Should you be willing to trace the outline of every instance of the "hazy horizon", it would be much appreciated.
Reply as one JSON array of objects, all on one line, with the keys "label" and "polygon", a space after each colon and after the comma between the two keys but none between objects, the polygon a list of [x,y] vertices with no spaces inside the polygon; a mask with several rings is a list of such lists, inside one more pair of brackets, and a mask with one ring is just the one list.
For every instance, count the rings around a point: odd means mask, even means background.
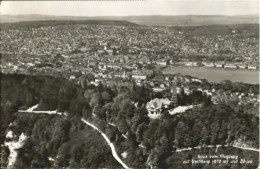
[{"label": "hazy horizon", "polygon": [[2,14],[2,16],[26,16],[30,15],[45,16],[49,16],[66,17],[66,16],[73,17],[132,17],[149,16],[232,16],[230,17],[235,16],[253,16],[257,15],[257,16],[260,14],[243,14],[231,15],[215,14],[185,14],[168,15],[160,14],[155,14],[139,15],[126,15],[118,16],[112,15],[108,15],[98,16],[100,15],[92,16],[88,16],[72,15],[56,15],[42,14],[38,14],[32,13],[30,14]]},{"label": "hazy horizon", "polygon": [[139,16],[176,16],[199,15],[208,15],[206,16],[215,15],[229,16],[248,15],[259,15],[259,2],[255,0],[238,1],[224,0],[211,1],[207,0],[201,1],[191,1],[187,0],[183,1],[175,1],[163,0],[159,1],[155,0],[149,0],[145,1],[40,1],[1,1],[1,15],[35,15],[58,16],[88,17],[116,17]]}]

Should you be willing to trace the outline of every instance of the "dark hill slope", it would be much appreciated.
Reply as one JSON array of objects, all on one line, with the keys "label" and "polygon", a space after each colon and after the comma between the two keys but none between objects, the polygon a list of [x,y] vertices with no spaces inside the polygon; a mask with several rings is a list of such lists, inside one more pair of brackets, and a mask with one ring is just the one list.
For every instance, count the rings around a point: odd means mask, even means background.
[{"label": "dark hill slope", "polygon": [[189,35],[198,36],[202,35],[203,36],[207,36],[224,35],[228,35],[232,34],[232,31],[241,35],[242,36],[248,37],[252,36],[258,38],[259,34],[259,25],[257,24],[237,24],[233,25],[213,25],[195,26],[173,26],[172,28],[177,31],[182,31],[186,33],[189,33]]},{"label": "dark hill slope", "polygon": [[[63,167],[74,168],[119,168],[120,166],[113,157],[110,149],[103,137],[91,128],[80,122],[80,120],[72,117],[63,117],[56,115],[36,114],[20,113],[16,113],[14,117],[13,125],[8,128],[8,131],[12,131],[15,136],[19,136],[23,132],[27,137],[23,147],[18,150],[18,155],[13,168],[59,168]],[[4,151],[3,160],[8,155],[8,151],[5,147]],[[6,167],[6,159],[2,161],[2,167]],[[8,139],[7,141],[12,141],[12,139]]]},{"label": "dark hill slope", "polygon": [[130,22],[118,20],[46,20],[42,21],[28,21],[9,23],[2,23],[1,25],[1,29],[9,29],[22,28],[20,27],[27,28],[33,28],[50,26],[67,25],[74,25],[78,24],[87,25],[109,25],[132,26],[137,26],[139,25]]},{"label": "dark hill slope", "polygon": [[[151,98],[152,94],[148,87],[141,87],[134,85],[120,85],[120,83],[110,86],[100,85],[97,87],[87,84],[78,86],[71,82],[61,78],[45,76],[7,75],[2,75],[1,80],[1,143],[3,143],[9,122],[16,120],[19,126],[26,125],[39,126],[32,131],[36,144],[40,140],[53,140],[53,145],[49,145],[46,149],[52,152],[46,154],[54,157],[57,152],[63,152],[70,148],[66,146],[74,146],[79,141],[83,141],[80,135],[84,136],[84,131],[77,130],[77,124],[81,123],[79,119],[82,117],[92,121],[99,128],[103,131],[114,144],[119,155],[127,150],[127,157],[123,161],[133,168],[145,168],[148,157],[152,163],[159,168],[173,168],[172,159],[166,160],[175,152],[176,148],[181,148],[194,147],[206,145],[218,145],[235,144],[246,145],[253,148],[258,148],[259,142],[259,135],[258,130],[259,122],[259,118],[251,114],[247,114],[242,110],[235,111],[229,105],[213,105],[211,104],[189,110],[184,113],[175,115],[169,115],[168,111],[163,111],[160,119],[152,120],[147,117],[147,111],[144,106],[136,107],[132,104],[136,102],[146,104]],[[63,122],[54,120],[52,125],[51,119],[46,119],[36,116],[31,122],[27,114],[24,116],[20,113],[16,113],[18,108],[20,110],[39,103],[39,110],[57,110],[61,112],[67,112],[72,121],[67,121],[66,117]],[[61,137],[55,138],[52,134],[48,132],[48,125],[51,129],[57,127],[57,132],[61,131]],[[69,141],[61,148],[55,144],[60,143],[60,139]],[[71,158],[66,156],[59,161],[61,162]],[[58,167],[68,167],[63,162]],[[27,148],[31,147],[34,143],[28,143]],[[25,131],[29,131],[33,128],[29,126]],[[47,145],[44,143],[42,147],[38,147],[44,149]],[[139,146],[140,144],[146,147],[146,150]],[[122,135],[127,133],[127,139]],[[21,132],[17,132],[13,129],[18,136]],[[104,167],[104,165],[100,165],[95,167]],[[25,134],[32,134],[29,132],[25,132]],[[76,153],[79,149],[75,147]],[[79,166],[90,166],[83,164]],[[258,165],[256,161],[253,165]],[[15,117],[19,115],[23,117]],[[68,166],[76,168],[75,166]]]},{"label": "dark hill slope", "polygon": [[237,15],[233,16],[221,15],[170,15],[154,15],[132,16],[100,16],[96,17],[76,16],[63,16],[41,15],[1,15],[1,23],[10,22],[32,21],[43,20],[122,20],[142,25],[153,26],[184,26],[207,25],[216,25],[239,24],[244,24],[259,23],[259,15]]}]

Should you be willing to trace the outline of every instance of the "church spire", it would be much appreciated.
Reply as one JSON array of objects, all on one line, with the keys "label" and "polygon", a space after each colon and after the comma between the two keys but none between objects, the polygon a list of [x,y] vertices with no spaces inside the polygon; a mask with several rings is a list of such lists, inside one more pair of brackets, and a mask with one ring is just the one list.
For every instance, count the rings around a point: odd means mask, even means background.
[{"label": "church spire", "polygon": [[172,89],[171,93],[172,91],[171,103],[174,108],[178,106],[178,102],[177,91],[177,82],[176,81],[178,80],[173,80],[172,83]]}]

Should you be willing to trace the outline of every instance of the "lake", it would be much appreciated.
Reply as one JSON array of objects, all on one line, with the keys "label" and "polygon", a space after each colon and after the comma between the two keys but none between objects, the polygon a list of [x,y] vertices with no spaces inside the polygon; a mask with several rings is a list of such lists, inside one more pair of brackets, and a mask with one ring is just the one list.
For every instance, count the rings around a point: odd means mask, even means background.
[{"label": "lake", "polygon": [[213,68],[201,68],[189,67],[185,67],[169,66],[162,70],[164,74],[173,74],[180,73],[184,75],[188,75],[202,79],[206,79],[210,82],[219,82],[225,80],[229,80],[233,82],[241,82],[253,84],[259,84],[259,71],[244,70],[238,69],[232,70]]}]

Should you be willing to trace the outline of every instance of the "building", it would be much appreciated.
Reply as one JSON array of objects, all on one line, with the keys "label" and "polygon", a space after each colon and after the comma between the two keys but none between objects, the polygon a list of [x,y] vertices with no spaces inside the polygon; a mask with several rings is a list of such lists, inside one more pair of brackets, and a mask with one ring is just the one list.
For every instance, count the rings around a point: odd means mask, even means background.
[{"label": "building", "polygon": [[72,75],[68,78],[71,80],[77,79],[76,78],[76,76],[74,75]]},{"label": "building", "polygon": [[202,62],[202,64],[206,67],[215,67],[215,64],[211,62]]},{"label": "building", "polygon": [[226,64],[225,63],[224,68],[229,68],[236,69],[238,67],[236,65],[232,64]]},{"label": "building", "polygon": [[133,79],[138,80],[146,80],[147,76],[146,75],[138,74],[133,74],[132,77]]},{"label": "building", "polygon": [[258,68],[255,66],[250,65],[249,64],[248,69],[252,70],[256,70]]},{"label": "building", "polygon": [[110,56],[113,55],[113,50],[109,50],[111,49],[107,50],[107,51]]},{"label": "building", "polygon": [[224,65],[220,63],[216,63],[215,66],[218,68],[223,68],[224,66]]},{"label": "building", "polygon": [[164,109],[168,109],[170,107],[171,103],[171,102],[168,98],[164,99],[160,99],[156,98],[157,99],[154,99],[147,103],[146,108],[148,112],[148,117],[152,119],[155,119],[160,117],[161,115],[162,110]]},{"label": "building", "polygon": [[165,90],[165,88],[155,87],[151,89],[155,92],[161,92]]},{"label": "building", "polygon": [[195,67],[198,66],[197,62],[184,62],[184,65],[187,66]]},{"label": "building", "polygon": [[156,62],[158,66],[159,65],[164,66],[168,65],[169,62],[166,60],[161,60]]},{"label": "building", "polygon": [[172,90],[172,96],[170,101],[168,98],[161,99],[157,99],[159,98],[154,99],[147,103],[146,108],[148,112],[148,117],[152,119],[155,119],[160,118],[162,110],[168,110],[174,108],[176,108],[178,106],[177,89],[176,85],[177,86],[175,81],[173,81]]}]

